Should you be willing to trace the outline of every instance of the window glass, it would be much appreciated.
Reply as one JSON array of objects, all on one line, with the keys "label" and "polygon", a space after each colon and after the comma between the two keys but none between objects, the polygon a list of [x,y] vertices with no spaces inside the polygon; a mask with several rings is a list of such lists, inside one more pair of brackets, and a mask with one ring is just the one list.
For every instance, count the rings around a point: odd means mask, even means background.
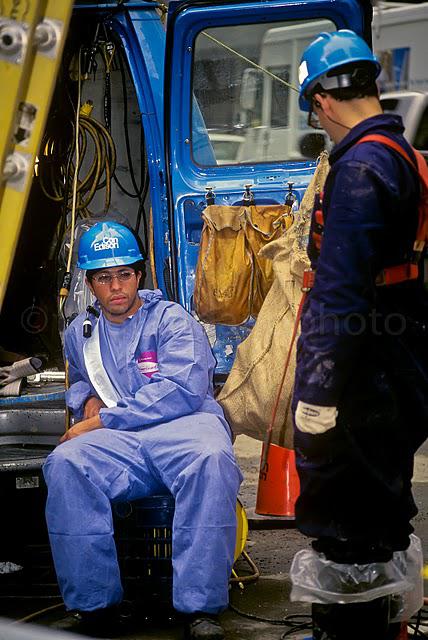
[{"label": "window glass", "polygon": [[426,107],[418,127],[414,143],[415,148],[419,150],[426,151],[428,150],[428,107]]},{"label": "window glass", "polygon": [[298,103],[298,68],[302,51],[320,32],[337,30],[335,24],[329,20],[320,19],[220,27],[207,29],[198,34],[195,43],[193,65],[192,137],[192,152],[194,161],[202,166],[277,161],[296,161],[316,158],[327,143],[327,135],[323,132],[315,132],[307,126],[307,115],[300,111]]}]

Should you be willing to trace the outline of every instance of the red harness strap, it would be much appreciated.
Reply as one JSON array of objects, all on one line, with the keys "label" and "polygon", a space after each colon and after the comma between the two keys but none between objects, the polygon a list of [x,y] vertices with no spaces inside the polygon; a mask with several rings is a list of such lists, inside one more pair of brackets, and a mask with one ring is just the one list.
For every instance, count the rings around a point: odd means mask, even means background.
[{"label": "red harness strap", "polygon": [[381,271],[376,280],[377,286],[397,284],[405,281],[417,279],[419,274],[418,262],[425,247],[428,243],[428,168],[422,155],[417,150],[413,149],[417,161],[417,165],[412,160],[408,154],[398,143],[384,135],[378,134],[370,134],[360,139],[357,144],[368,142],[378,142],[391,148],[401,155],[411,166],[419,176],[420,186],[420,197],[418,209],[418,227],[416,237],[413,248],[414,256],[411,262],[389,267]]},{"label": "red harness strap", "polygon": [[324,220],[322,208],[323,194],[321,193],[316,195],[314,207],[314,219],[313,224],[312,239],[317,250],[319,251],[321,250],[322,238],[324,230]]}]

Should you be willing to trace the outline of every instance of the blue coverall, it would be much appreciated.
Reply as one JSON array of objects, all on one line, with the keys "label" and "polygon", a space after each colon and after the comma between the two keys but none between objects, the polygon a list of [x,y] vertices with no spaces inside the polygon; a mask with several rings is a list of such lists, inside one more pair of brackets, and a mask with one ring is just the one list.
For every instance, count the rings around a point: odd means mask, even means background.
[{"label": "blue coverall", "polygon": [[308,536],[319,538],[314,547],[339,562],[369,562],[377,558],[389,559],[393,550],[407,549],[412,528],[409,521],[417,512],[411,491],[414,453],[428,434],[428,294],[421,279],[388,286],[376,286],[376,277],[383,268],[408,262],[411,258],[418,217],[419,180],[416,173],[398,153],[379,143],[370,142],[357,145],[359,139],[368,133],[379,133],[394,139],[413,157],[413,152],[403,137],[403,126],[400,117],[382,114],[365,120],[356,126],[333,149],[330,156],[331,171],[327,179],[323,198],[324,230],[320,253],[316,248],[313,234],[319,230],[313,217],[309,248],[312,267],[316,270],[315,283],[304,306],[297,350],[297,367],[293,405],[295,410],[299,400],[315,405],[338,407],[337,426],[322,434],[312,435],[294,429],[297,466],[301,482],[301,494],[296,505],[296,519],[299,529]]},{"label": "blue coverall", "polygon": [[[175,499],[175,512],[173,524],[173,603],[177,610],[188,613],[199,611],[217,613],[228,606],[228,583],[233,563],[236,534],[236,499],[242,477],[234,457],[230,431],[220,407],[213,397],[212,375],[215,362],[203,329],[180,305],[162,300],[161,291],[140,291],[143,304],[134,315],[115,327],[100,314],[100,346],[106,372],[121,397],[116,406],[99,410],[103,428],[81,435],[58,446],[47,458],[44,469],[48,490],[46,516],[55,566],[66,608],[89,611],[110,606],[120,602],[123,596],[113,535],[111,502],[132,500],[151,495],[171,492]],[[82,351],[83,339],[81,314],[68,328],[65,335],[65,353],[69,362],[71,386],[66,395],[67,404],[79,420],[82,416],[85,401],[96,393],[90,382]]]}]

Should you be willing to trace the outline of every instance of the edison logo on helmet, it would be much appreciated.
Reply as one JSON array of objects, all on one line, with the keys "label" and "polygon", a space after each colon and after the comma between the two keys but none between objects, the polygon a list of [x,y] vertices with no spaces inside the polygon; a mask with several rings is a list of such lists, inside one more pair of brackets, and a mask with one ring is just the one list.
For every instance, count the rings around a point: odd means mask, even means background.
[{"label": "edison logo on helmet", "polygon": [[105,236],[101,242],[95,242],[95,240],[92,244],[92,248],[96,251],[106,250],[113,249],[118,249],[119,247],[119,242],[118,238],[106,237]]}]

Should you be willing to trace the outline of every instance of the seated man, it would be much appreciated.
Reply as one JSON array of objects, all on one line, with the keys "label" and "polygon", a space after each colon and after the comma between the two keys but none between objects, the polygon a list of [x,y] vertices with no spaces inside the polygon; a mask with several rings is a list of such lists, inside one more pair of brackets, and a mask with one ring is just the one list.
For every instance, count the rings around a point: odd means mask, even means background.
[{"label": "seated man", "polygon": [[173,603],[176,610],[188,614],[187,637],[217,640],[225,637],[216,615],[228,606],[228,582],[233,563],[236,532],[236,499],[242,477],[234,457],[230,430],[220,407],[213,397],[212,376],[215,362],[203,329],[179,304],[163,300],[160,291],[138,290],[143,268],[141,255],[135,237],[126,227],[113,222],[96,223],[82,236],[79,246],[78,267],[86,269],[87,283],[97,300],[91,317],[91,331],[85,330],[85,313],[78,316],[65,332],[65,349],[71,385],[66,395],[67,404],[78,421],[61,437],[61,444],[48,456],[44,469],[48,490],[46,515],[55,567],[66,608],[80,612],[80,625],[87,634],[111,634],[119,616],[119,606],[123,595],[113,534],[111,502],[133,500],[152,495],[170,492],[176,499],[173,527]]}]

